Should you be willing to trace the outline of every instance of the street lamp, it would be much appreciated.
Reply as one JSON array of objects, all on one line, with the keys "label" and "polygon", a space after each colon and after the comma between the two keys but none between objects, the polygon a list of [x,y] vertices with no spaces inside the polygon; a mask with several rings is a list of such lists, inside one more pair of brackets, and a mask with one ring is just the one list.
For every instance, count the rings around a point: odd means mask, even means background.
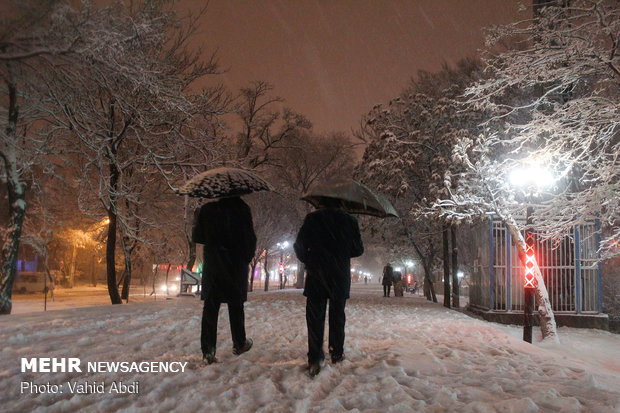
[{"label": "street lamp", "polygon": [[409,291],[409,285],[411,284],[412,280],[412,275],[409,274],[409,270],[407,270],[411,267],[413,270],[413,266],[414,264],[412,260],[407,260],[406,262],[405,260],[406,273],[407,287],[407,291]]},{"label": "street lamp", "polygon": [[279,269],[280,285],[280,289],[284,289],[284,270],[283,255],[284,249],[286,249],[289,245],[288,241],[283,241],[285,242],[277,243],[277,246],[280,250],[280,260]]},{"label": "street lamp", "polygon": [[516,168],[510,173],[509,180],[511,184],[522,189],[527,198],[528,203],[526,212],[525,253],[524,284],[524,321],[523,340],[532,344],[532,313],[534,305],[534,290],[536,283],[534,272],[536,264],[536,260],[534,248],[534,235],[532,213],[533,215],[533,196],[541,189],[552,185],[554,181],[553,175],[536,161],[532,161],[523,167]]}]

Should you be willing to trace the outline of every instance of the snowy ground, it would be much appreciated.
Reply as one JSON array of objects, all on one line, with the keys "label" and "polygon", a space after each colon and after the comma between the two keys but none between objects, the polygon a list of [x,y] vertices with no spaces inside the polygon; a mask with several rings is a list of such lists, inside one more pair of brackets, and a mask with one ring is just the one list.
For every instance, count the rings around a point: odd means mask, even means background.
[{"label": "snowy ground", "polygon": [[[10,412],[42,411],[49,412],[86,411],[324,412],[341,411],[390,412],[426,411],[431,412],[526,412],[547,411],[570,412],[620,412],[620,336],[597,330],[560,329],[561,344],[539,343],[531,345],[521,341],[521,328],[484,322],[426,301],[422,297],[383,298],[380,285],[356,285],[347,307],[346,360],[338,365],[326,364],[322,372],[312,380],[304,370],[306,358],[305,301],[299,290],[251,293],[246,308],[247,331],[255,344],[249,352],[238,357],[232,355],[226,308],[221,309],[217,354],[219,363],[205,367],[201,362],[199,341],[201,302],[193,298],[136,302],[120,306],[107,305],[32,313],[27,300],[15,303],[22,313],[0,318],[0,410]],[[84,367],[88,361],[163,361],[188,362],[184,372],[172,373],[21,373],[21,357],[78,357]],[[139,394],[72,394],[67,384],[105,381],[106,392],[113,382],[139,383]],[[22,382],[63,385],[63,394],[20,392]]]}]

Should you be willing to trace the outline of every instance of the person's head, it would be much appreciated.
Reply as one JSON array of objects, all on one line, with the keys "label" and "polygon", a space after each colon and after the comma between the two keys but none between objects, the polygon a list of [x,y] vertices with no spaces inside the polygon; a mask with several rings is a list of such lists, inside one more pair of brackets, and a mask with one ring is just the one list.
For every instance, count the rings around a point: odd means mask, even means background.
[{"label": "person's head", "polygon": [[237,202],[242,199],[239,197],[241,196],[235,195],[233,196],[221,197],[217,199],[216,198],[216,202],[225,203],[232,203]]},{"label": "person's head", "polygon": [[333,198],[329,198],[328,197],[321,199],[321,200],[318,206],[318,209],[325,208],[341,208],[341,201],[337,199]]}]

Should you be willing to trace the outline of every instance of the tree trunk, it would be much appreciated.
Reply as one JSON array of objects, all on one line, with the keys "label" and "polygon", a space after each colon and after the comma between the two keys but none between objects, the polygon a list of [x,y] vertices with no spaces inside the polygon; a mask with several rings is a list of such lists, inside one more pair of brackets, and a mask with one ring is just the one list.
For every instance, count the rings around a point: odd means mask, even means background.
[{"label": "tree trunk", "polygon": [[124,255],[124,262],[125,268],[124,273],[125,275],[123,279],[123,286],[121,294],[121,298],[127,302],[128,302],[129,290],[130,290],[132,275],[132,269],[133,269],[131,256],[137,245],[137,241],[133,239],[133,243],[131,246],[127,246],[127,241],[126,243],[125,237],[121,237],[121,243]]},{"label": "tree trunk", "polygon": [[167,267],[165,278],[166,296],[168,296],[168,286],[169,272],[171,267],[171,263],[169,263]]},{"label": "tree trunk", "polygon": [[436,303],[437,301],[433,283],[431,276],[431,271],[428,265],[423,265],[425,273],[424,278],[425,279],[424,286],[424,293],[427,300],[432,301]]},{"label": "tree trunk", "polygon": [[109,221],[107,238],[106,243],[106,265],[108,290],[112,305],[113,304],[122,304],[122,300],[119,293],[116,278],[115,258],[116,244],[117,221],[116,194],[120,172],[114,163],[109,163],[110,181],[110,203],[108,211],[108,217]]},{"label": "tree trunk", "polygon": [[424,294],[426,298],[430,301],[437,302],[437,300],[432,279],[431,266],[434,260],[434,252],[432,252],[432,248],[430,253],[426,255],[422,253],[422,249],[412,239],[412,244],[421,263],[424,269]]},{"label": "tree trunk", "polygon": [[[549,339],[558,342],[557,329],[553,311],[551,305],[548,294],[538,263],[534,259],[534,274],[536,281],[535,290],[536,302],[538,305],[538,313],[540,317],[540,325],[543,340]],[[507,219],[504,222],[510,232],[513,242],[517,249],[519,260],[525,269],[526,258],[526,254],[525,250],[526,246],[525,241],[515,222]]]},{"label": "tree trunk", "polygon": [[69,287],[73,289],[75,282],[75,278],[77,255],[77,246],[74,244],[73,246],[70,265],[69,270]]},{"label": "tree trunk", "polygon": [[0,269],[0,315],[10,314],[12,309],[12,290],[16,273],[17,259],[26,206],[25,199],[25,186],[20,180],[20,174],[17,162],[16,145],[18,144],[16,134],[16,126],[18,117],[17,96],[16,87],[12,82],[7,82],[9,92],[8,123],[6,130],[7,139],[6,154],[3,158],[6,175],[9,209],[9,220],[2,247],[2,265]]},{"label": "tree trunk", "polygon": [[450,308],[450,268],[449,240],[448,233],[449,230],[448,225],[444,225],[442,233],[443,257],[443,265],[444,297],[444,301],[443,305],[448,308]]},{"label": "tree trunk", "polygon": [[47,246],[44,251],[44,263],[43,261],[45,276],[47,280],[49,280],[51,287],[48,287],[52,301],[54,301],[54,296],[55,280],[49,268],[49,256],[47,248]]},{"label": "tree trunk", "polygon": [[268,251],[265,251],[264,266],[264,270],[266,274],[265,278],[264,291],[268,291],[269,283],[269,279],[268,262]]},{"label": "tree trunk", "polygon": [[284,287],[284,276],[283,261],[283,257],[282,252],[280,258],[280,262],[278,266],[279,282],[279,289],[283,289]]},{"label": "tree trunk", "polygon": [[[189,204],[189,200],[188,196],[184,196],[184,225],[186,241],[188,245],[188,253],[187,270],[192,272],[196,259],[196,243],[193,243],[191,233],[192,235],[193,228],[189,227],[188,229]],[[197,216],[199,212],[199,207],[193,212],[193,218],[192,225],[197,220]]]},{"label": "tree trunk", "polygon": [[255,270],[257,264],[256,260],[253,259],[251,263],[250,278],[249,282],[249,286],[248,291],[251,292],[253,291],[254,276]]},{"label": "tree trunk", "polygon": [[154,267],[153,271],[152,284],[152,290],[150,294],[151,295],[155,294],[156,292],[155,288],[156,278],[158,270],[158,265],[157,263]]},{"label": "tree trunk", "polygon": [[91,286],[96,287],[97,283],[97,270],[96,259],[94,255],[91,256],[90,275],[89,273],[90,282]]},{"label": "tree trunk", "polygon": [[458,309],[460,306],[460,293],[458,273],[458,249],[456,239],[456,227],[453,225],[450,226],[451,238],[451,244],[452,248],[451,252],[452,264],[452,300],[453,298],[452,306]]},{"label": "tree trunk", "polygon": [[138,259],[136,263],[137,274],[139,275],[140,283],[141,287],[146,285],[146,278],[144,274],[144,263],[142,259]]},{"label": "tree trunk", "polygon": [[118,290],[116,279],[115,257],[116,243],[116,214],[111,209],[108,214],[109,221],[106,245],[106,262],[107,280],[108,290],[112,305],[113,304],[123,304]]},{"label": "tree trunk", "polygon": [[123,285],[121,294],[121,298],[127,302],[128,302],[129,291],[132,275],[132,268],[131,255],[130,257],[131,251],[130,253],[125,255],[125,276],[123,281]]},{"label": "tree trunk", "polygon": [[196,243],[190,241],[188,244],[189,250],[189,254],[188,258],[187,267],[186,267],[188,271],[192,272],[195,264],[196,258]]},{"label": "tree trunk", "polygon": [[305,264],[301,262],[299,262],[298,266],[297,279],[295,287],[298,289],[302,289],[304,288],[305,278]]}]

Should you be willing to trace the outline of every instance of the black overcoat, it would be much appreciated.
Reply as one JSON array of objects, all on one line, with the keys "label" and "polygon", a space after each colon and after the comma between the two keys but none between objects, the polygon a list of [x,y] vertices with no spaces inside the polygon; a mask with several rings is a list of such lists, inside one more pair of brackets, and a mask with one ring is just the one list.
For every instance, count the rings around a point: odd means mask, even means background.
[{"label": "black overcoat", "polygon": [[391,286],[394,280],[394,276],[393,267],[390,265],[386,265],[383,270],[383,274],[382,285],[389,286]]},{"label": "black overcoat", "polygon": [[294,246],[297,257],[306,265],[307,273],[305,284],[304,295],[308,297],[329,298],[333,300],[349,298],[351,280],[350,263],[350,258],[360,256],[364,251],[357,219],[351,215],[337,208],[323,208],[308,214],[297,236]]},{"label": "black overcoat", "polygon": [[202,206],[196,218],[192,233],[192,240],[203,245],[202,295],[203,299],[209,295],[213,296],[221,302],[247,300],[248,278],[248,265],[254,255],[256,247],[256,240],[250,208],[245,202],[238,197],[233,197],[207,203]]}]

